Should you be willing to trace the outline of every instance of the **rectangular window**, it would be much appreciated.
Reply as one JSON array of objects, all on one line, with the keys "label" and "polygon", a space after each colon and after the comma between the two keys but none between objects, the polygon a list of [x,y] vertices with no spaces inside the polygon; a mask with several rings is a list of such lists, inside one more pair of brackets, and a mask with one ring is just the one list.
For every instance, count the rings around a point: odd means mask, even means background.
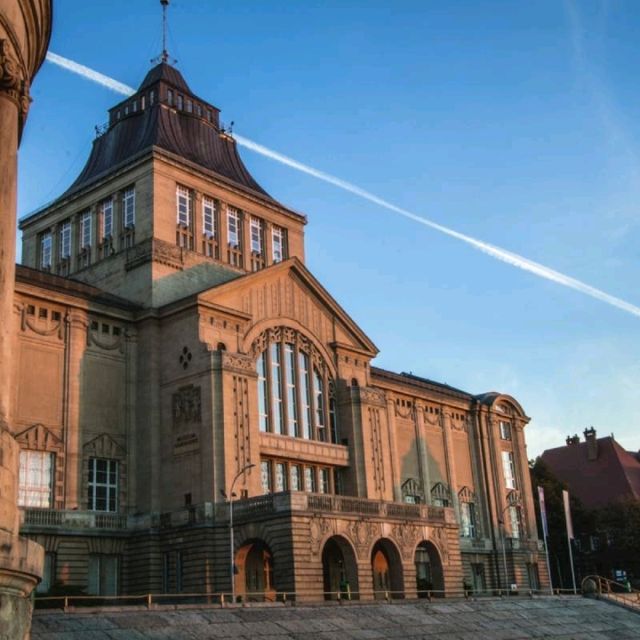
[{"label": "rectangular window", "polygon": [[155,100],[155,91],[153,90],[151,90],[149,94],[149,104],[150,106],[154,104]]},{"label": "rectangular window", "polygon": [[21,450],[20,455],[18,501],[18,506],[42,508],[53,508],[53,488],[54,454],[49,452],[29,450]]},{"label": "rectangular window", "polygon": [[97,595],[110,596],[118,594],[119,574],[119,556],[108,554],[92,554],[89,556],[88,579],[88,593],[91,595]]},{"label": "rectangular window", "polygon": [[501,440],[512,440],[511,433],[511,426],[509,422],[505,421],[499,421],[500,436]]},{"label": "rectangular window", "polygon": [[267,375],[266,352],[262,352],[258,358],[257,362],[258,380],[258,392],[259,414],[259,430],[266,433],[269,429],[268,402],[268,390]]},{"label": "rectangular window", "polygon": [[261,461],[261,475],[262,489],[264,494],[271,493],[272,489],[271,470],[271,461]]},{"label": "rectangular window", "polygon": [[227,215],[228,244],[232,247],[240,247],[240,219],[238,210],[229,207]]},{"label": "rectangular window", "polygon": [[92,241],[92,216],[90,210],[82,214],[80,222],[80,235],[81,249],[90,248]]},{"label": "rectangular window", "polygon": [[298,437],[299,435],[298,413],[295,377],[295,350],[294,345],[290,343],[285,343],[285,361],[286,381],[287,401],[288,423],[288,435]]},{"label": "rectangular window", "polygon": [[302,491],[301,470],[299,465],[291,465],[290,470],[290,475],[291,479],[290,484],[292,491]]},{"label": "rectangular window", "polygon": [[306,353],[299,352],[298,356],[299,381],[301,406],[302,437],[308,439],[312,438],[311,429],[311,425],[312,417],[310,384],[309,357]]},{"label": "rectangular window", "polygon": [[271,346],[271,373],[272,395],[273,428],[274,432],[282,435],[285,433],[284,424],[284,419],[281,370],[281,358],[280,345],[274,342]]},{"label": "rectangular window", "polygon": [[123,192],[123,224],[125,228],[132,228],[135,224],[135,187],[130,187]]},{"label": "rectangular window", "polygon": [[330,493],[330,470],[327,468],[321,468],[319,471],[319,481],[320,479],[319,488],[319,493]]},{"label": "rectangular window", "polygon": [[177,186],[176,194],[177,204],[177,223],[182,226],[189,227],[190,223],[191,203],[191,192],[186,188],[181,186]]},{"label": "rectangular window", "polygon": [[502,451],[502,460],[505,485],[506,489],[517,489],[516,482],[515,469],[513,453],[509,451]]},{"label": "rectangular window", "polygon": [[111,237],[113,233],[113,198],[108,198],[102,202],[101,209],[102,231],[102,240],[107,239]]},{"label": "rectangular window", "polygon": [[278,492],[287,491],[287,484],[286,465],[283,463],[275,463],[275,491]]},{"label": "rectangular window", "polygon": [[272,228],[272,258],[274,263],[282,261],[285,257],[284,242],[284,229],[281,228],[274,225]]},{"label": "rectangular window", "polygon": [[312,467],[305,466],[304,471],[305,491],[315,493],[316,491],[316,486],[315,469]]},{"label": "rectangular window", "polygon": [[191,100],[187,98],[186,101],[186,110],[188,113],[192,113],[193,109],[193,105],[192,100]]},{"label": "rectangular window", "polygon": [[118,510],[118,461],[110,459],[89,458],[88,483],[88,509],[95,511],[105,511],[114,512]]},{"label": "rectangular window", "polygon": [[317,438],[322,441],[326,441],[326,425],[325,418],[324,395],[324,385],[323,380],[318,371],[314,367],[313,374],[313,392],[315,403],[315,426],[317,434]]},{"label": "rectangular window", "polygon": [[216,237],[216,211],[215,200],[209,197],[205,196],[203,198],[203,233],[209,237]]},{"label": "rectangular window", "polygon": [[51,268],[52,260],[52,237],[50,232],[46,232],[41,236],[40,247],[40,268],[44,270]]},{"label": "rectangular window", "polygon": [[476,538],[476,523],[475,504],[468,502],[462,502],[460,505],[461,519],[460,536],[467,538]]},{"label": "rectangular window", "polygon": [[261,220],[257,218],[252,217],[250,220],[251,244],[251,250],[253,253],[260,254],[262,253],[262,233],[263,225]]},{"label": "rectangular window", "polygon": [[173,106],[174,96],[173,92],[170,88],[167,92],[167,102],[169,106]]},{"label": "rectangular window", "polygon": [[61,224],[59,235],[60,241],[60,245],[59,256],[62,261],[69,258],[71,254],[71,221],[66,221]]},{"label": "rectangular window", "polygon": [[183,108],[184,99],[182,95],[178,93],[177,98],[177,109],[182,110]]}]

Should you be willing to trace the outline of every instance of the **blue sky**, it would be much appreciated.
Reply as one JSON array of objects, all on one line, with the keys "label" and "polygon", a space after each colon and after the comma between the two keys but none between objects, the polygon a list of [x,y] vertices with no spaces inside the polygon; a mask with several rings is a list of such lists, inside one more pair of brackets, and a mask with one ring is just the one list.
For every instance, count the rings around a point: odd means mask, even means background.
[{"label": "blue sky", "polygon": [[[640,304],[637,238],[640,230],[640,81],[640,4],[633,2],[470,2],[282,1],[171,0],[169,49],[194,92],[217,106],[239,134],[362,187],[393,203],[478,239],[509,249],[632,303]],[[531,457],[591,425],[633,450],[640,448],[638,385],[640,381],[640,318],[496,260],[458,241],[245,149],[242,156],[256,179],[280,201],[307,214],[307,265],[381,349],[376,365],[440,380],[474,393],[497,390],[516,396],[532,419],[526,433]],[[58,196],[79,173],[90,150],[95,125],[106,121],[106,110],[122,97],[46,61],[33,85],[33,103],[20,154],[19,216]],[[56,0],[51,51],[137,87],[161,47],[159,0],[113,0],[108,3]]]}]

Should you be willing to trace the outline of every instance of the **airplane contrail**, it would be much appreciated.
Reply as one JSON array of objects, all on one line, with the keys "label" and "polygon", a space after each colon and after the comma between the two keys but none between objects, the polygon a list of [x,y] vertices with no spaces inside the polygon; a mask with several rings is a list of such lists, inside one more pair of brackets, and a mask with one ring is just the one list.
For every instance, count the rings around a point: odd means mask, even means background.
[{"label": "airplane contrail", "polygon": [[[418,223],[461,241],[492,257],[510,265],[579,292],[640,318],[640,307],[614,296],[574,278],[518,254],[481,240],[472,237],[440,224],[394,204],[349,182],[300,162],[283,154],[279,153],[240,135],[233,133],[233,137],[239,145],[275,161],[353,194]],[[51,62],[121,94],[128,95],[135,93],[134,89],[92,69],[56,54],[49,52],[46,59]]]}]

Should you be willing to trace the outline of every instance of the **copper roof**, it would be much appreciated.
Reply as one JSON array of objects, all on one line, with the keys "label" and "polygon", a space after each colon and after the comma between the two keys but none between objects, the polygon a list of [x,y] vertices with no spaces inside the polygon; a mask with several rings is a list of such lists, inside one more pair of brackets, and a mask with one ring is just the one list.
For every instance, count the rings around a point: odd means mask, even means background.
[{"label": "copper roof", "polygon": [[570,492],[580,499],[584,506],[591,509],[600,508],[623,498],[632,498],[640,501],[640,461],[631,453],[627,451],[611,437],[596,438],[597,448],[597,458],[589,460],[587,441],[544,451],[541,457],[543,461],[557,478],[568,486]]}]

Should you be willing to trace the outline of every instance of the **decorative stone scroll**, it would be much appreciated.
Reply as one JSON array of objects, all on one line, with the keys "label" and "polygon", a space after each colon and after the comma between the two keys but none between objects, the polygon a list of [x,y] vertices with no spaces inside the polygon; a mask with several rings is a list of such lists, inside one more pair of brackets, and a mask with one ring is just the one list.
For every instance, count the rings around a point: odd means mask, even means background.
[{"label": "decorative stone scroll", "polygon": [[256,375],[256,368],[255,359],[250,356],[240,354],[236,354],[224,351],[221,355],[222,368],[226,370],[231,370],[245,375],[247,374]]},{"label": "decorative stone scroll", "polygon": [[309,526],[310,528],[310,546],[312,555],[316,556],[320,555],[322,542],[325,537],[333,528],[330,522],[326,518],[315,516],[310,520]]},{"label": "decorative stone scroll", "polygon": [[369,552],[374,540],[381,536],[381,529],[379,523],[375,523],[365,519],[350,522],[346,529],[350,538],[353,542],[358,558],[363,561],[367,561]]},{"label": "decorative stone scroll", "polygon": [[359,390],[360,398],[361,402],[382,407],[382,406],[386,406],[386,397],[384,391],[370,387],[360,387]]},{"label": "decorative stone scroll", "polygon": [[414,556],[415,552],[415,548],[421,536],[421,532],[419,527],[406,524],[396,524],[392,530],[392,535],[399,545],[401,554],[405,561],[410,561]]},{"label": "decorative stone scroll", "polygon": [[189,385],[180,388],[172,395],[172,406],[173,426],[177,429],[190,424],[199,424],[201,421],[201,386]]}]

